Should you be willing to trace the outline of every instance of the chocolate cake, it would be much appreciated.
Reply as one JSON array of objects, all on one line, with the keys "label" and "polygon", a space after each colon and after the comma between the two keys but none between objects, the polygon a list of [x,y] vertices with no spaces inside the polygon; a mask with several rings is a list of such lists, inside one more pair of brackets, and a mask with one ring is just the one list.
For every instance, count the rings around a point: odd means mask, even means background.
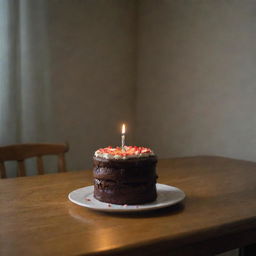
[{"label": "chocolate cake", "polygon": [[156,200],[157,195],[156,190],[156,181],[157,177],[156,172],[156,168],[157,158],[149,148],[125,146],[125,151],[120,148],[114,148],[110,147],[102,149],[96,151],[93,159],[94,163],[93,175],[94,179],[94,197],[103,202],[125,205],[134,205],[147,203]]}]

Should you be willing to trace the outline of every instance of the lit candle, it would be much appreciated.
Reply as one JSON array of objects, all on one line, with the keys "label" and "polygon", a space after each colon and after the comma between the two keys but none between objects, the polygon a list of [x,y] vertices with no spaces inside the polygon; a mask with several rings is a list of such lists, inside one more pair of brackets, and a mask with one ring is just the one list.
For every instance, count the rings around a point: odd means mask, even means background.
[{"label": "lit candle", "polygon": [[125,135],[126,129],[125,124],[122,125],[121,140],[122,150],[125,151]]}]

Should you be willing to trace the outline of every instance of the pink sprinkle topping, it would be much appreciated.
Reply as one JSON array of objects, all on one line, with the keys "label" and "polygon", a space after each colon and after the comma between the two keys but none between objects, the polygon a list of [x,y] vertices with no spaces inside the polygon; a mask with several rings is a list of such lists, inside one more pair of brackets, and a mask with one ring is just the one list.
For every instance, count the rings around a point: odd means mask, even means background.
[{"label": "pink sprinkle topping", "polygon": [[148,153],[152,153],[152,150],[148,148],[143,147],[131,146],[127,146],[125,147],[125,151],[123,151],[121,147],[116,147],[114,148],[110,146],[109,146],[105,148],[100,148],[98,151],[99,153],[106,154],[114,155],[127,156],[143,154]]},{"label": "pink sprinkle topping", "polygon": [[91,199],[87,198],[84,199],[87,201],[91,201]]},{"label": "pink sprinkle topping", "polygon": [[127,207],[127,204],[124,204],[123,207]]}]

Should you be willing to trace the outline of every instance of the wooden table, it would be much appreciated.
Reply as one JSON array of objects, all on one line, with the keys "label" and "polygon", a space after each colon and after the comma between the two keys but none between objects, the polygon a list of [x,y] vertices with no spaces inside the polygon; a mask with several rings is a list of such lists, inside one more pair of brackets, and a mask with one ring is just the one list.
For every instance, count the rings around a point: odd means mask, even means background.
[{"label": "wooden table", "polygon": [[256,242],[256,163],[217,157],[192,157],[161,160],[158,166],[159,182],[179,187],[188,195],[183,204],[153,212],[129,215],[100,213],[80,207],[70,202],[67,198],[68,193],[75,189],[92,184],[92,171],[82,171],[0,180],[0,255],[121,255],[197,255],[210,255]]}]

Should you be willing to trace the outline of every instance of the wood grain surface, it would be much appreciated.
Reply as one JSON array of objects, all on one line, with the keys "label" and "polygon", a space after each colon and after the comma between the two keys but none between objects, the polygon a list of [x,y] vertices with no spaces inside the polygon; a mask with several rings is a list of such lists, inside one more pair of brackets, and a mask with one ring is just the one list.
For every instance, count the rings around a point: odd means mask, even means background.
[{"label": "wood grain surface", "polygon": [[158,165],[159,183],[176,186],[183,190],[187,196],[183,203],[175,206],[153,212],[132,214],[111,214],[96,212],[76,205],[67,200],[68,193],[75,189],[92,184],[92,171],[80,171],[64,173],[50,174],[42,176],[24,177],[0,180],[0,255],[173,255],[210,255],[256,242],[256,163],[219,157],[191,157],[160,160]]}]

